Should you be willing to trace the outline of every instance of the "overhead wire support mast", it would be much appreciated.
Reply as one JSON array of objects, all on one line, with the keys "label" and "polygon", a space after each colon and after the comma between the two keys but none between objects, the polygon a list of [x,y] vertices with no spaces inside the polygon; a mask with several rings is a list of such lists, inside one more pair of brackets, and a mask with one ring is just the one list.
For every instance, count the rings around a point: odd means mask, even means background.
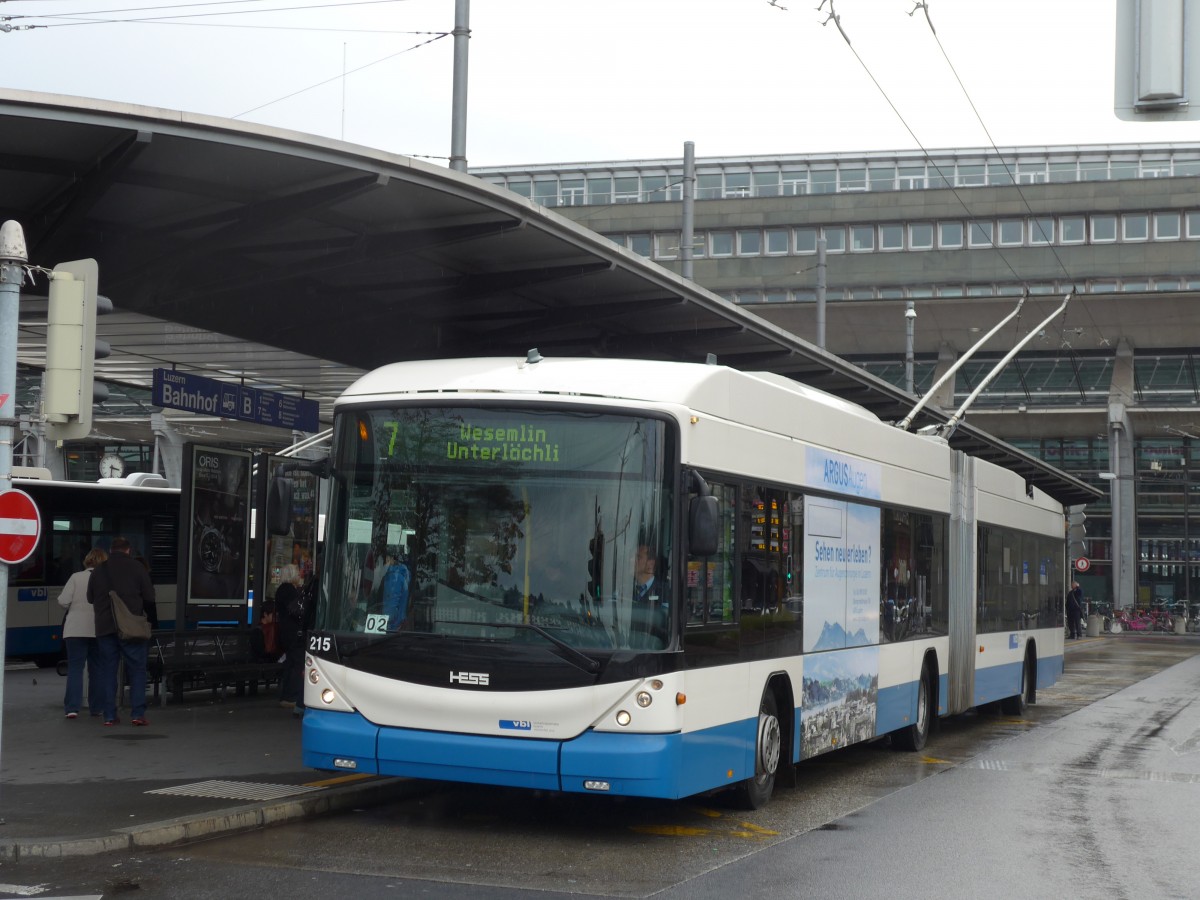
[{"label": "overhead wire support mast", "polygon": [[997,364],[971,393],[942,429],[942,437],[948,439],[952,436],[969,407],[979,395],[1029,341],[1051,323],[1053,319],[1063,312],[1071,299],[1072,293],[1068,292],[1059,307],[1036,327],[1030,330]]}]

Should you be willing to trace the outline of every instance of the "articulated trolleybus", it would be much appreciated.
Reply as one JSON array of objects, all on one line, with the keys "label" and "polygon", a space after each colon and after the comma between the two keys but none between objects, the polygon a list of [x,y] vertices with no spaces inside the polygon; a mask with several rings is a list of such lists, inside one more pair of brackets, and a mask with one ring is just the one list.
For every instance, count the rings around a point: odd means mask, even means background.
[{"label": "articulated trolleybus", "polygon": [[316,768],[562,791],[673,798],[732,788],[739,803],[754,808],[769,800],[779,768],[853,743],[887,736],[898,749],[923,748],[933,719],[997,700],[1014,715],[1061,674],[1063,661],[1064,535],[1062,507],[1014,473],[954,451],[943,440],[904,433],[852,404],[776,375],[744,373],[721,366],[623,360],[543,359],[532,351],[528,359],[469,359],[392,364],[364,376],[337,401],[331,457],[323,466],[331,481],[318,603],[306,661],[303,761]]}]

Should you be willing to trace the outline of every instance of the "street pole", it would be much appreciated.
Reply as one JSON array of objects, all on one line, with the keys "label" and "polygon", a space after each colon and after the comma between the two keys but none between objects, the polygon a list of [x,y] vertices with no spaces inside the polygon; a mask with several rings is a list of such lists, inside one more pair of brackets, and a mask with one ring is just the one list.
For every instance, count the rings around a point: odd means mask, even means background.
[{"label": "street pole", "polygon": [[455,0],[455,24],[453,32],[454,42],[452,99],[452,126],[450,168],[461,173],[467,173],[466,146],[468,66],[468,52],[470,32],[469,25],[469,0]]},{"label": "street pole", "polygon": [[816,342],[818,347],[825,350],[826,328],[826,256],[827,246],[826,239],[823,235],[817,241],[816,321]]},{"label": "street pole", "polygon": [[684,145],[683,179],[682,188],[682,215],[680,248],[681,274],[684,279],[694,280],[694,214],[695,162],[694,142],[686,141]]},{"label": "street pole", "polygon": [[[28,258],[23,230],[18,222],[9,220],[0,225],[0,493],[12,488],[12,456],[14,411],[16,407],[16,364],[18,345],[19,307],[19,294]],[[0,562],[0,648],[6,648],[9,566]],[[4,668],[0,664],[0,710],[3,710],[4,688]],[[2,730],[3,716],[0,714],[0,747],[2,747]]]},{"label": "street pole", "polygon": [[908,393],[914,393],[914,343],[916,314],[914,302],[910,300],[906,302],[905,318],[906,322],[905,382],[905,386]]}]

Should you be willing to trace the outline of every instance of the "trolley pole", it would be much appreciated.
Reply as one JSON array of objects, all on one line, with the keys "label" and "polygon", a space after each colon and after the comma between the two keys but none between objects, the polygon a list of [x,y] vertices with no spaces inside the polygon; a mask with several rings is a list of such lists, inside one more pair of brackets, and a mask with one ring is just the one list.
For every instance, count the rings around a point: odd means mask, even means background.
[{"label": "trolley pole", "polygon": [[[16,361],[18,345],[19,310],[19,294],[28,258],[23,230],[19,223],[9,220],[0,225],[0,493],[12,487],[12,458],[14,413],[16,406]],[[6,643],[9,566],[0,562],[0,654],[5,649]],[[3,710],[4,688],[4,668],[0,663],[0,710]],[[2,746],[2,726],[4,716],[0,715],[0,746]]]}]

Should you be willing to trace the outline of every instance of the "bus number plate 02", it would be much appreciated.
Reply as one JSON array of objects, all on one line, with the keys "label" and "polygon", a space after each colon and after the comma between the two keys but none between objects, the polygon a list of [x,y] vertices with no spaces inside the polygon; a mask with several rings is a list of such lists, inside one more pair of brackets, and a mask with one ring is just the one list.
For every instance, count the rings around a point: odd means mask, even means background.
[{"label": "bus number plate 02", "polygon": [[386,633],[389,616],[385,614],[370,614],[365,617],[364,632],[370,634],[382,634]]}]

